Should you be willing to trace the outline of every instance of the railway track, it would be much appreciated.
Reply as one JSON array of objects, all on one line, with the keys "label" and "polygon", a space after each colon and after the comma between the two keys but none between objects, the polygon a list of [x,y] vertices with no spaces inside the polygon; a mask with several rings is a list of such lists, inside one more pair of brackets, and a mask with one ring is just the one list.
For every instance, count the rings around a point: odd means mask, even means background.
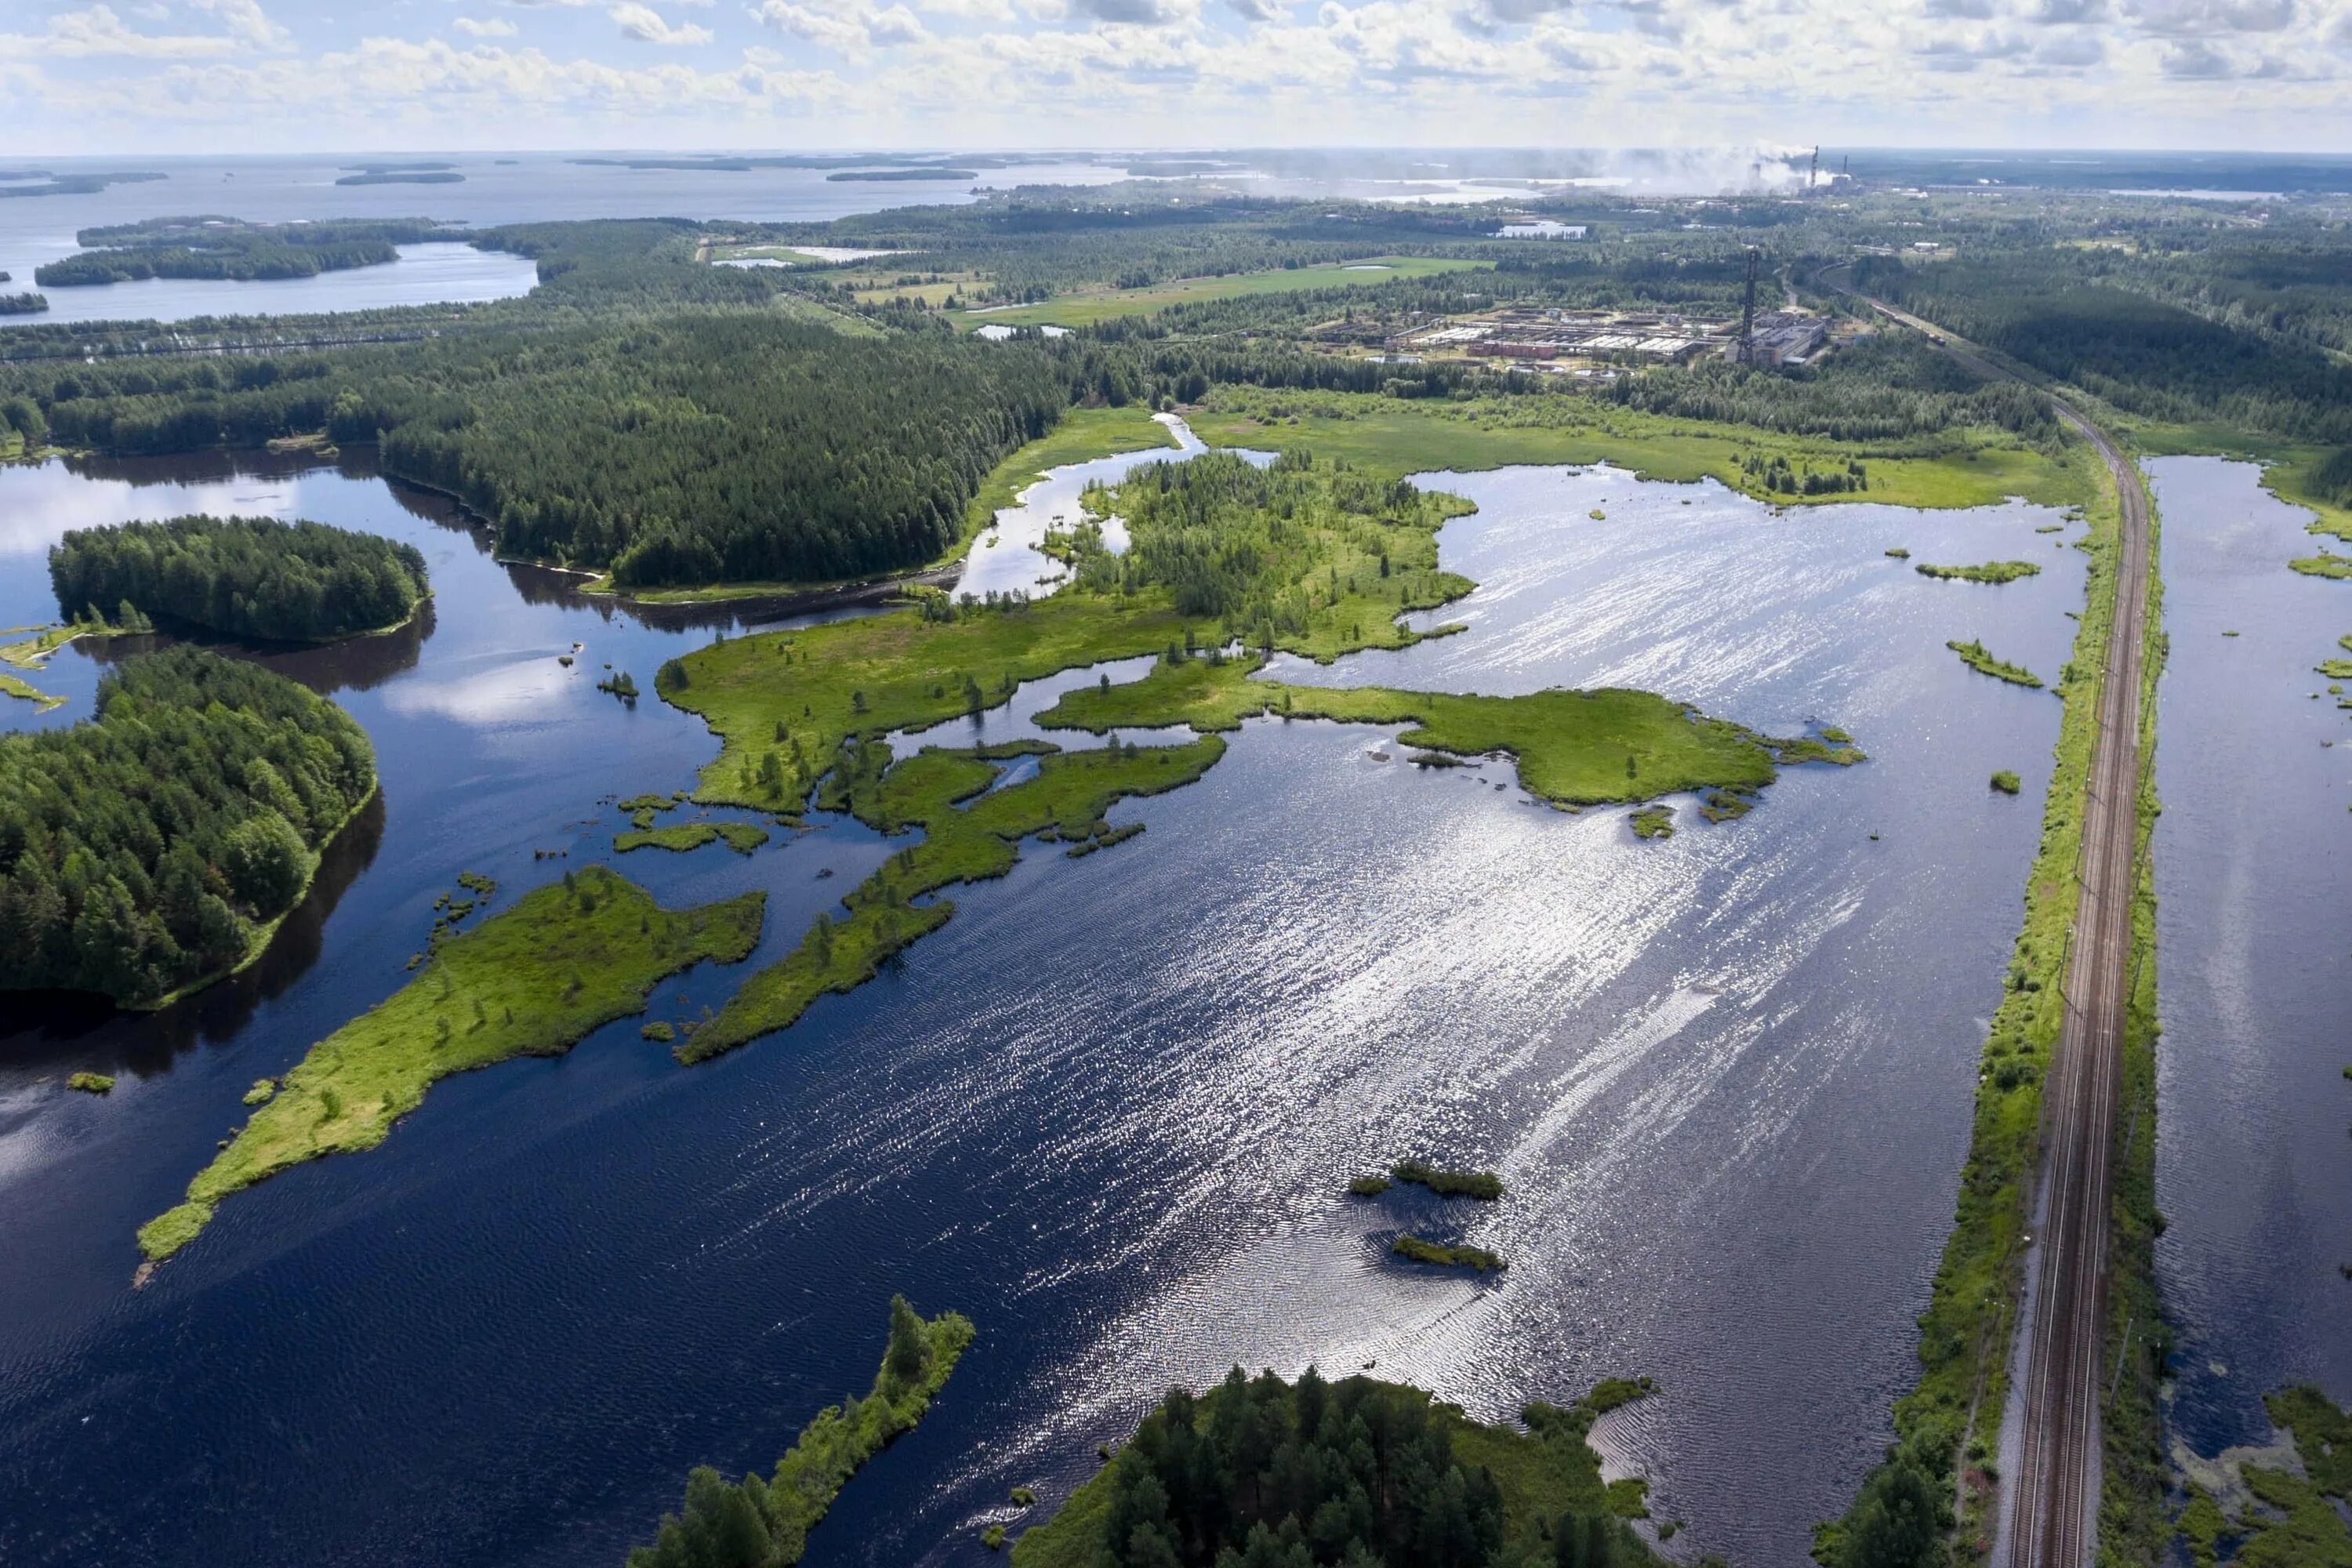
[{"label": "railway track", "polygon": [[[2078,901],[2064,985],[2062,1029],[2046,1075],[2030,1268],[2032,1277],[2011,1355],[2014,1385],[2023,1395],[2012,1453],[2005,1444],[1993,1568],[2090,1568],[2096,1559],[2098,1510],[2103,1475],[2102,1378],[2110,1261],[2115,1140],[2130,967],[2132,899],[2136,883],[2143,668],[2151,542],[2147,498],[2128,458],[2099,427],[2061,399],[2053,398],[2059,417],[2091,443],[2108,469],[2119,500],[2119,533],[2112,586],[2116,598],[2108,633],[2078,868]],[[2006,377],[2011,373],[1933,325],[1867,297],[1858,296],[1890,319],[1921,331],[1979,374]]]}]

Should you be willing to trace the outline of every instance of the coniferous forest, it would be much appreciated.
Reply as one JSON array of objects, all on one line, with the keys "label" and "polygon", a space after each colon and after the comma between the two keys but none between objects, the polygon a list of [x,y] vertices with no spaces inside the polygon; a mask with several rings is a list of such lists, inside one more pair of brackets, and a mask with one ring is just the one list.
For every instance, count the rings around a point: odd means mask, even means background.
[{"label": "coniferous forest", "polygon": [[1173,1389],[1144,1420],[1111,1465],[1062,1516],[1024,1540],[1014,1560],[1025,1568],[1630,1568],[1656,1561],[1618,1519],[1601,1480],[1598,1457],[1585,1442],[1594,1405],[1527,1407],[1528,1433],[1476,1426],[1419,1389],[1359,1376],[1327,1383],[1311,1367],[1293,1384],[1269,1372],[1249,1379],[1237,1369],[1204,1396]]},{"label": "coniferous forest", "polygon": [[374,753],[362,730],[336,706],[290,680],[252,666],[185,647],[132,658],[100,680],[96,720],[62,730],[0,736],[0,989],[62,988],[100,992],[127,1005],[150,1005],[242,963],[261,928],[289,911],[307,889],[321,847],[375,789]]},{"label": "coniferous forest", "polygon": [[129,455],[246,445],[325,429],[338,442],[378,440],[384,471],[455,495],[496,527],[502,553],[611,568],[624,586],[766,579],[825,580],[921,564],[956,538],[965,504],[999,458],[1051,426],[1072,401],[1068,375],[1055,355],[1016,347],[1010,352],[938,331],[857,338],[779,314],[689,310],[625,323],[446,337],[398,347],[227,362],[192,358],[35,373],[38,406],[50,441]]},{"label": "coniferous forest", "polygon": [[142,613],[231,634],[285,641],[324,641],[394,626],[407,618],[428,590],[425,558],[412,546],[301,519],[290,523],[267,517],[186,517],[68,531],[48,554],[52,584],[63,613],[70,616],[91,605],[107,612],[124,603]]}]

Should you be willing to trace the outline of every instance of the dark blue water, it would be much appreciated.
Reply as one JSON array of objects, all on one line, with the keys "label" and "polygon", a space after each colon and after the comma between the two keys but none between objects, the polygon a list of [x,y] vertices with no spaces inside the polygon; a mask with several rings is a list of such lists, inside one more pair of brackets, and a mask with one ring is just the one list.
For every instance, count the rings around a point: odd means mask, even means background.
[{"label": "dark blue water", "polygon": [[[1616,1373],[1656,1375],[1665,1392],[1602,1423],[1603,1447],[1654,1479],[1657,1513],[1690,1521],[1675,1547],[1792,1565],[1878,1451],[1950,1213],[1986,1013],[1998,995],[2059,707],[1969,673],[1941,645],[1969,635],[2047,673],[2065,656],[2082,569],[2022,505],[1938,516],[1854,506],[1780,516],[1718,489],[1529,468],[1449,480],[1483,508],[1446,530],[1445,563],[1484,582],[1463,636],[1324,674],[1496,690],[1633,680],[1778,732],[1843,723],[1873,754],[1864,767],[1790,771],[1746,820],[1638,844],[1616,810],[1568,815],[1527,803],[1502,764],[1428,773],[1373,758],[1393,731],[1259,722],[1200,784],[1113,810],[1148,833],[1079,862],[1038,847],[871,986],[820,1004],[795,1029],[689,1071],[621,1023],[569,1053],[444,1081],[377,1152],[313,1163],[229,1200],[203,1238],[133,1293],[134,1226],[170,1204],[242,1113],[237,1095],[395,986],[458,869],[488,870],[511,893],[610,845],[609,794],[679,787],[715,749],[695,722],[647,700],[632,712],[590,688],[605,659],[636,675],[710,629],[656,627],[494,562],[437,505],[362,477],[230,475],[165,489],[47,468],[0,471],[0,618],[39,606],[37,545],[68,524],[234,503],[393,532],[426,547],[438,591],[430,631],[362,676],[312,668],[377,739],[383,817],[255,975],[156,1020],[55,1021],[0,1044],[0,1557],[13,1563],[613,1563],[675,1500],[689,1465],[766,1466],[817,1406],[869,1380],[890,1292],[972,1316],[982,1336],[929,1420],[847,1489],[810,1563],[991,1562],[975,1537],[1016,1481],[1055,1501],[1163,1384],[1249,1364],[1379,1367],[1494,1416]],[[766,961],[889,847],[855,825],[830,824],[743,859],[719,848],[620,862],[673,903],[771,889]],[[1495,1165],[1511,1196],[1477,1213],[1339,1195],[1345,1176],[1409,1152]],[[1514,1267],[1486,1284],[1389,1263],[1385,1241],[1405,1224],[1496,1247]],[[1927,582],[1882,553],[1900,542],[1926,561],[2047,553],[2043,576],[1997,589]],[[83,716],[97,663],[76,644],[42,678]],[[661,991],[665,1009],[721,1000],[740,973],[706,966]],[[105,1101],[61,1089],[85,1066],[122,1075]],[[2014,801],[1984,786],[2005,765],[2027,781]]]},{"label": "dark blue water", "polygon": [[2159,689],[2157,777],[2163,810],[2154,836],[2163,1035],[2159,1058],[2158,1205],[2170,1223],[2157,1246],[2162,1296],[2179,1335],[2169,1425],[2176,1443],[2203,1456],[2268,1436],[2261,1395],[2287,1383],[2315,1382],[2339,1403],[2352,1401],[2352,1321],[2339,1266],[2352,1258],[2352,1082],[2346,1081],[2352,984],[2340,911],[2351,871],[2352,725],[2315,665],[2346,655],[2336,640],[2352,630],[2352,589],[2291,573],[2285,561],[2315,552],[2307,513],[2261,490],[2254,465],[2179,457],[2148,463],[2160,510],[2168,654]]}]

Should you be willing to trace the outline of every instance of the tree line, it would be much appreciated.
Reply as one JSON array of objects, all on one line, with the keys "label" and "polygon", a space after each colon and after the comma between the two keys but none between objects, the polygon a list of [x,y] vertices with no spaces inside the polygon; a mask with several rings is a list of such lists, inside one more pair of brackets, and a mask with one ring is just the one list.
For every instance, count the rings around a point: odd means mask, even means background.
[{"label": "tree line", "polygon": [[2080,385],[2121,409],[2155,419],[2185,423],[2210,421],[2334,445],[2352,443],[2352,368],[2322,349],[2232,325],[2085,275],[2081,261],[2054,251],[2004,253],[1916,267],[1895,258],[1865,258],[1854,267],[1855,285],[2057,378]]},{"label": "tree line", "polygon": [[68,531],[49,552],[49,576],[62,611],[70,616],[89,606],[131,605],[142,613],[235,635],[286,641],[324,641],[388,627],[405,620],[428,590],[425,562],[413,546],[302,519],[290,523],[263,517],[191,516]]},{"label": "tree line", "polygon": [[[1118,1458],[1098,1563],[1105,1568],[1631,1568],[1654,1560],[1606,1507],[1595,1477],[1584,1509],[1538,1521],[1507,1540],[1505,1495],[1493,1472],[1457,1455],[1453,1433],[1460,1419],[1416,1389],[1358,1376],[1329,1384],[1309,1367],[1294,1385],[1268,1372],[1251,1380],[1236,1369],[1204,1398],[1173,1389],[1144,1420]],[[1534,1405],[1528,1411],[1539,1441],[1582,1446],[1591,1413]]]},{"label": "tree line", "polygon": [[161,219],[82,230],[76,240],[90,249],[36,268],[35,281],[45,288],[90,286],[153,278],[247,280],[299,278],[396,259],[396,247],[447,233],[426,219],[352,221],[262,226],[209,215]]},{"label": "tree line", "polygon": [[100,679],[95,720],[61,730],[0,736],[0,989],[62,988],[100,992],[127,1005],[152,1005],[175,991],[222,973],[242,961],[257,928],[289,911],[307,887],[321,847],[375,788],[373,752],[362,728],[332,704],[279,675],[185,646],[130,659]]},{"label": "tree line", "polygon": [[611,569],[624,585],[853,576],[920,564],[958,537],[965,505],[997,460],[1056,421],[1073,395],[1068,353],[971,342],[937,327],[913,334],[853,338],[785,315],[686,310],[543,330],[477,331],[400,345],[271,357],[187,358],[19,366],[0,387],[0,408],[27,401],[52,442],[126,454],[253,445],[321,429],[340,442],[378,441],[384,472],[452,493],[494,526],[504,552]]}]

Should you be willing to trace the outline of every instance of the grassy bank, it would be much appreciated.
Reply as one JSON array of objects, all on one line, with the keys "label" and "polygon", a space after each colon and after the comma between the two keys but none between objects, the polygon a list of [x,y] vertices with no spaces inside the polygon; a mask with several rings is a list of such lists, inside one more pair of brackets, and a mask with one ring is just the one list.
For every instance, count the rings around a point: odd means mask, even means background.
[{"label": "grassy bank", "polygon": [[958,312],[954,320],[969,330],[986,324],[1086,326],[1118,318],[1148,315],[1171,306],[1262,295],[1370,286],[1393,280],[1482,268],[1488,264],[1471,260],[1405,256],[1381,256],[1347,262],[1179,279],[1133,289],[1081,290],[1029,305]]},{"label": "grassy bank", "polygon": [[603,1024],[643,1010],[646,994],[660,979],[707,959],[733,963],[748,955],[758,935],[766,895],[758,892],[678,913],[661,909],[650,895],[613,872],[592,866],[529,894],[472,931],[440,943],[425,969],[392,997],[314,1046],[217,1157],[190,1183],[186,1201],[140,1228],[140,1245],[151,1259],[165,1258],[194,1238],[226,1195],[309,1159],[374,1148],[438,1078],[525,1054],[558,1054]]},{"label": "grassy bank", "polygon": [[[2120,503],[2105,485],[2086,510],[2087,531],[2075,544],[2089,555],[2084,604],[2061,693],[2065,698],[2039,846],[2026,879],[2023,916],[1983,1050],[1969,1155],[1962,1170],[1955,1217],[1919,1326],[1920,1378],[1893,1407],[1897,1447],[1864,1490],[1868,1498],[1899,1471],[1929,1477],[1930,1489],[1958,1499],[1953,1555],[1960,1563],[1981,1562],[1989,1551],[1995,1479],[1990,1466],[2008,1389],[2008,1362],[2024,1268],[2024,1249],[2037,1159],[2043,1078],[2063,1019],[2062,986],[2080,889],[2077,872],[2108,635],[2115,619]],[[1860,1509],[1817,1531],[1815,1557],[1843,1566],[1846,1535]],[[2140,962],[2133,1005],[2154,986],[2153,962]],[[2147,1080],[2127,1065],[2126,1093]],[[2137,1146],[2152,1156],[2152,1140],[2143,1127]]]},{"label": "grassy bank", "polygon": [[[972,1323],[952,1311],[925,1321],[899,1297],[892,1300],[889,1342],[867,1395],[825,1408],[809,1422],[767,1479],[751,1473],[732,1486],[706,1466],[690,1474],[682,1514],[665,1516],[655,1543],[631,1551],[627,1568],[707,1568],[721,1560],[734,1568],[788,1568],[802,1559],[810,1531],[822,1521],[849,1478],[895,1439],[916,1426],[976,1335]],[[728,1543],[724,1558],[712,1555],[714,1541]]]},{"label": "grassy bank", "polygon": [[2158,989],[2156,899],[2152,844],[2159,806],[2156,786],[2157,691],[2168,645],[2161,627],[2160,519],[2149,495],[2151,563],[2143,657],[2131,931],[2131,968],[2126,1002],[2116,1126],[2124,1141],[2115,1166],[2108,1314],[2102,1366],[2112,1370],[2102,1417],[2103,1485],[2099,1521],[2102,1563],[2132,1563],[2158,1562],[2170,1529],[2164,1507],[2168,1480],[2158,1384],[2171,1343],[2158,1289],[2154,1243],[2163,1224],[2156,1202]]},{"label": "grassy bank", "polygon": [[993,521],[997,510],[1014,505],[1019,494],[1049,469],[1128,453],[1179,446],[1174,435],[1152,417],[1150,409],[1133,404],[1121,407],[1072,408],[1047,435],[1017,449],[992,470],[967,507],[961,542],[936,564],[961,559]]},{"label": "grassy bank", "polygon": [[[1664,416],[1575,395],[1494,397],[1457,403],[1338,393],[1273,392],[1221,386],[1206,409],[1187,416],[1197,435],[1213,446],[1311,450],[1319,456],[1340,457],[1382,475],[1480,470],[1521,464],[1612,464],[1647,479],[1680,482],[1711,479],[1769,504],[1809,505],[1859,501],[1936,509],[1989,506],[2013,495],[2056,507],[2084,503],[2097,489],[2095,455],[2075,443],[2055,457],[2021,446],[2000,431],[1959,432],[1937,440],[1951,451],[1914,451],[1918,443],[1849,443],[1787,436],[1759,428]],[[1853,462],[1866,468],[1867,489],[1803,495],[1768,490],[1762,482],[1766,467],[1777,457],[1794,473],[1845,474]]]},{"label": "grassy bank", "polygon": [[2142,422],[2133,426],[2134,445],[2147,456],[2221,456],[2262,464],[2262,486],[2282,500],[2315,512],[2309,531],[2352,542],[2352,510],[2315,494],[2305,481],[2331,455],[2331,447],[2296,443],[2222,425],[2190,425]]}]

